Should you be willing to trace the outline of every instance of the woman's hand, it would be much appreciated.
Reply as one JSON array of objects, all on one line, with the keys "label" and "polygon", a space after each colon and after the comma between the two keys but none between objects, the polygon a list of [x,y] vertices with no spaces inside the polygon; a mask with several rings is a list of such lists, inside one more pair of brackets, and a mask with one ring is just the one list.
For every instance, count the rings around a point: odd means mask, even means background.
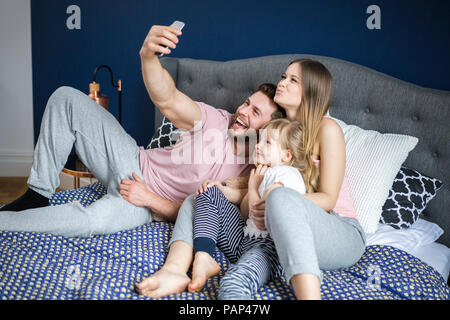
[{"label": "woman's hand", "polygon": [[279,187],[285,186],[281,182],[277,182],[275,183],[274,183],[266,190],[264,195],[262,199],[256,201],[252,204],[250,205],[249,214],[249,215],[252,219],[256,227],[261,230],[266,230],[264,218],[265,216],[265,200],[270,193],[270,192]]},{"label": "woman's hand", "polygon": [[141,207],[149,207],[150,197],[151,199],[151,193],[146,184],[138,175],[133,172],[132,175],[135,180],[131,180],[125,179],[121,180],[120,189],[120,193],[125,200],[131,203],[136,206]]},{"label": "woman's hand", "polygon": [[251,170],[250,176],[248,184],[248,189],[251,190],[258,190],[259,187],[264,177],[265,172],[270,168],[266,165],[259,164],[256,168]]},{"label": "woman's hand", "polygon": [[264,222],[265,210],[265,199],[260,199],[250,205],[249,214],[249,216],[253,221],[256,227],[261,230],[266,230],[265,221]]}]

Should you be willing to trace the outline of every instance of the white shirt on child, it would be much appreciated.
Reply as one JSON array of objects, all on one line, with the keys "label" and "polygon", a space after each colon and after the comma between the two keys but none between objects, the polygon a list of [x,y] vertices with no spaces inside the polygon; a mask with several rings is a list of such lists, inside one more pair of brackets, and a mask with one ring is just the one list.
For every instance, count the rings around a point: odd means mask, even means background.
[{"label": "white shirt on child", "polygon": [[[286,187],[293,189],[302,194],[306,194],[306,188],[302,177],[298,169],[291,166],[281,165],[276,166],[268,168],[260,185],[258,191],[261,198],[263,197],[265,192],[273,183],[280,182]],[[261,230],[256,227],[252,219],[248,218],[246,224],[248,224],[244,228],[244,235],[251,237],[260,237],[265,238],[268,234],[268,230]]]}]

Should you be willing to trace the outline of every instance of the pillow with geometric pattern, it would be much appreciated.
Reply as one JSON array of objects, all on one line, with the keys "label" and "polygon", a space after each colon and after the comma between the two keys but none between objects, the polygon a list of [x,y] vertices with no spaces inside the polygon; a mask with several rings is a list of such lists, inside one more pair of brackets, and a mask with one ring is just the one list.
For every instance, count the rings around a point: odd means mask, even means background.
[{"label": "pillow with geometric pattern", "polygon": [[390,190],[389,195],[383,207],[380,222],[391,226],[397,229],[404,229],[409,228],[412,224],[418,220],[420,214],[425,208],[428,202],[433,199],[437,192],[443,184],[440,180],[426,176],[415,170],[402,166],[396,177]]},{"label": "pillow with geometric pattern", "polygon": [[174,126],[171,121],[164,116],[162,122],[160,126],[156,131],[146,149],[161,148],[174,145],[183,132],[187,131],[185,130],[179,129]]}]

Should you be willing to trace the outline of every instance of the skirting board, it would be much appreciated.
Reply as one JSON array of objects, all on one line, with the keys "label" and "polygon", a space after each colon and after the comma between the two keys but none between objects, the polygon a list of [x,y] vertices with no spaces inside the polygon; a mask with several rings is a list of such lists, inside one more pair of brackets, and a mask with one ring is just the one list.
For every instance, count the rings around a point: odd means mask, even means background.
[{"label": "skirting board", "polygon": [[[33,154],[31,153],[7,152],[2,150],[0,153],[0,177],[28,177],[32,166],[33,158]],[[60,184],[59,188],[63,190],[72,189],[74,188],[74,177],[62,172],[61,171],[60,178]],[[80,178],[80,187],[88,185],[97,181],[97,179],[93,178]]]},{"label": "skirting board", "polygon": [[29,176],[32,165],[33,159],[33,153],[12,153],[0,152],[0,177],[25,177]]}]

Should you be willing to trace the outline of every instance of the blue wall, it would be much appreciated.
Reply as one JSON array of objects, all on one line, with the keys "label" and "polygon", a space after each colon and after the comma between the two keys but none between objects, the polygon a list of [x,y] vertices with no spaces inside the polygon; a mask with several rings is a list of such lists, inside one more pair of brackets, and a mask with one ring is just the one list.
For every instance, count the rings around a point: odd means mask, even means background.
[{"label": "blue wall", "polygon": [[[31,0],[35,142],[38,136],[42,116],[48,97],[59,86],[68,85],[88,93],[88,85],[92,80],[92,72],[97,65],[106,64],[112,67],[116,79],[122,79],[124,91],[123,102],[123,126],[135,138],[139,145],[146,145],[153,134],[153,108],[144,86],[140,70],[139,50],[151,26],[155,24],[169,24],[175,19],[187,22],[180,43],[171,56],[219,60],[228,60],[276,54],[305,53],[335,57],[354,62],[418,85],[450,91],[450,23],[448,17],[450,1],[446,0],[415,1],[411,0],[341,0],[254,1],[236,0],[221,1],[139,0]],[[102,84],[102,91],[110,96],[110,112],[117,115],[117,92],[110,87],[107,70],[102,70],[96,79]],[[77,4],[81,9],[81,30],[70,30],[66,28],[67,6]],[[367,6],[377,4],[381,9],[381,30],[369,30],[366,26]]]}]

